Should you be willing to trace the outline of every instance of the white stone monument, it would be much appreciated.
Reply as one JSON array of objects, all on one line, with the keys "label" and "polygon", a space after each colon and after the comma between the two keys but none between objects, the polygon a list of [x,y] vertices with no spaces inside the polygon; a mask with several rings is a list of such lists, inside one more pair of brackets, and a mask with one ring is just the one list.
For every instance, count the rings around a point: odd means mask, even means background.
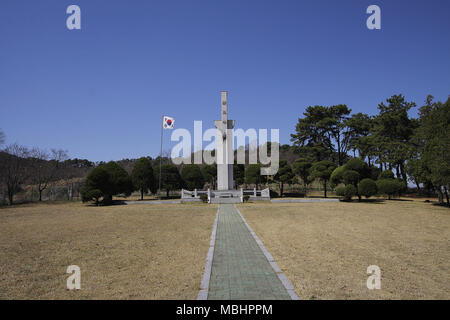
[{"label": "white stone monument", "polygon": [[233,130],[235,122],[234,120],[228,120],[227,95],[227,91],[221,91],[221,120],[215,120],[214,123],[218,131],[217,146],[217,187],[219,191],[226,190],[231,190],[234,188],[233,169],[234,160],[233,139]]},{"label": "white stone monument", "polygon": [[217,173],[217,190],[196,190],[192,191],[183,189],[181,191],[181,202],[200,201],[200,194],[206,194],[209,203],[236,203],[243,202],[245,196],[249,196],[251,200],[270,200],[270,193],[268,188],[261,190],[251,189],[253,190],[234,190],[233,166],[234,164],[234,142],[233,129],[235,124],[235,120],[228,120],[227,95],[227,91],[221,91],[221,120],[215,120],[214,122],[217,129],[217,147],[216,151]]}]

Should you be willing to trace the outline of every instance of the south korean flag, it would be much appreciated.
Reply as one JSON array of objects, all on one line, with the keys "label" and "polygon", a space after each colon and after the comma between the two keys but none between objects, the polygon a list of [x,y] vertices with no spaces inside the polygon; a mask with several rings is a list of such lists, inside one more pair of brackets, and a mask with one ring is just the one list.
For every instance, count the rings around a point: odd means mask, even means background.
[{"label": "south korean flag", "polygon": [[174,127],[174,122],[175,122],[174,118],[168,117],[169,116],[164,116],[163,119],[163,129],[173,129]]}]

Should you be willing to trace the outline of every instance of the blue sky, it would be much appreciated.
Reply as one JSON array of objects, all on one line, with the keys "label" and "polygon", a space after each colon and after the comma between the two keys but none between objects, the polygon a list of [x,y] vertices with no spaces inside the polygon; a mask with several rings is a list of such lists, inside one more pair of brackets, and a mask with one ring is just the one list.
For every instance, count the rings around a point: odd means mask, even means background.
[{"label": "blue sky", "polygon": [[[288,143],[298,118],[309,105],[347,104],[354,112],[376,113],[378,103],[395,93],[401,93],[420,106],[428,93],[444,101],[450,93],[450,1],[366,1],[362,0],[322,1],[280,1],[228,0],[157,1],[43,0],[35,1],[1,0],[0,5],[0,125],[7,137],[7,143],[17,142],[29,146],[67,149],[71,157],[87,158],[96,161],[159,155],[161,115],[166,114],[176,118],[176,126],[193,130],[193,120],[203,120],[204,129],[213,126],[213,120],[219,118],[220,90],[229,90],[229,112],[239,128],[280,128],[280,143]],[[81,7],[82,30],[67,30],[66,25],[66,9],[72,3]],[[381,30],[367,30],[365,9],[373,3],[381,7]],[[170,131],[166,131],[165,140],[169,141]]]}]

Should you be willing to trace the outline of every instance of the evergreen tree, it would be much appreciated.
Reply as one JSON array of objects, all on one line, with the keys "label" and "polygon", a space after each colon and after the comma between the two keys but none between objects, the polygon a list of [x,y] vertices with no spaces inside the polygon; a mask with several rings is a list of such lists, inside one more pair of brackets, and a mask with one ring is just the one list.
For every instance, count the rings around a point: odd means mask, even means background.
[{"label": "evergreen tree", "polygon": [[233,169],[233,173],[235,185],[236,188],[241,185],[245,182],[245,165],[243,164],[234,164]]},{"label": "evergreen tree", "polygon": [[205,181],[209,183],[212,189],[216,189],[217,175],[217,166],[214,162],[214,164],[204,164],[201,169]]},{"label": "evergreen tree", "polygon": [[183,167],[183,168],[181,172],[181,176],[186,187],[190,190],[198,189],[202,189],[204,185],[205,181],[204,177],[198,164],[188,164]]},{"label": "evergreen tree", "polygon": [[317,179],[321,182],[323,183],[324,191],[324,196],[326,199],[327,195],[327,184],[329,180],[332,173],[336,167],[336,166],[332,161],[326,160],[325,160],[318,162],[314,163],[312,167],[311,168],[311,179]]},{"label": "evergreen tree", "polygon": [[135,190],[139,190],[141,195],[141,200],[143,200],[144,193],[147,193],[150,189],[153,193],[155,190],[155,182],[153,170],[151,163],[148,158],[144,157],[140,157],[136,162],[131,174],[131,177],[133,184]]},{"label": "evergreen tree", "polygon": [[123,193],[127,196],[130,195],[133,189],[133,185],[131,179],[126,171],[114,161],[110,161],[95,168],[87,176],[85,184],[81,190],[82,200],[85,201],[95,200],[98,205],[99,198],[103,197],[103,204],[112,204],[112,196]]},{"label": "evergreen tree", "polygon": [[404,95],[394,95],[386,100],[387,104],[380,103],[378,107],[379,111],[379,115],[375,118],[375,124],[373,128],[373,137],[372,144],[378,145],[380,149],[379,160],[382,163],[387,163],[389,169],[395,169],[397,174],[397,178],[402,178],[406,183],[407,179],[405,164],[411,152],[410,141],[417,126],[417,122],[413,119],[409,119],[408,112],[411,108],[415,107],[415,103],[406,101]]},{"label": "evergreen tree", "polygon": [[304,187],[304,192],[306,196],[307,190],[307,186],[312,182],[310,178],[310,170],[312,166],[312,162],[304,158],[298,158],[300,159],[296,159],[293,165],[293,172],[298,175],[302,179]]},{"label": "evergreen tree", "polygon": [[319,161],[329,159],[331,154],[334,150],[334,148],[329,131],[330,131],[329,123],[330,121],[329,117],[330,113],[328,108],[323,106],[309,106],[304,113],[304,118],[299,118],[296,127],[296,133],[291,135],[291,141],[293,141],[297,153],[304,156],[311,156],[315,161]]},{"label": "evergreen tree", "polygon": [[370,155],[372,147],[370,143],[367,138],[370,134],[372,129],[373,123],[372,118],[366,114],[360,113],[356,113],[358,114],[353,114],[350,118],[346,120],[345,124],[348,129],[346,133],[349,140],[350,147],[353,151],[353,156],[356,157],[356,150],[359,156],[363,161],[367,156],[369,167],[371,164],[371,160]]},{"label": "evergreen tree", "polygon": [[259,188],[259,185],[265,181],[265,176],[262,176],[260,173],[261,168],[260,164],[250,164],[245,170],[245,183],[250,184],[255,184],[256,188]]},{"label": "evergreen tree", "polygon": [[433,97],[428,95],[425,106],[420,108],[419,126],[412,140],[416,147],[412,157],[417,160],[412,165],[413,173],[418,181],[427,184],[431,184],[438,195],[439,201],[441,204],[445,195],[448,204],[450,205],[449,193],[450,175],[450,97],[445,103],[437,102],[433,102]]},{"label": "evergreen tree", "polygon": [[[166,196],[168,199],[170,191],[181,189],[183,181],[177,167],[173,164],[163,164],[161,167],[161,188],[166,190]],[[155,179],[158,186],[159,184],[159,174],[160,170],[158,165],[154,169]]]},{"label": "evergreen tree", "polygon": [[279,167],[278,171],[274,177],[274,181],[279,182],[280,196],[281,198],[283,195],[284,188],[284,184],[286,183],[290,184],[294,176],[292,169],[289,163],[285,160],[280,160],[279,163]]}]

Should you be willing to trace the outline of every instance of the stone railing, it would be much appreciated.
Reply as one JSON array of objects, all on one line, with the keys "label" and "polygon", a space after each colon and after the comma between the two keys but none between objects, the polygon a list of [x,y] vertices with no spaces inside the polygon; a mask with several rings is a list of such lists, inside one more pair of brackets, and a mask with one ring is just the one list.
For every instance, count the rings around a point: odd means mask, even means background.
[{"label": "stone railing", "polygon": [[186,190],[187,189],[182,189],[181,192],[181,198],[182,202],[196,201],[200,201],[200,195],[203,194],[208,194],[209,191],[201,190],[194,189],[194,191]]},{"label": "stone railing", "polygon": [[208,198],[208,203],[228,203],[243,202],[244,194],[250,196],[250,200],[270,200],[270,192],[268,188],[262,190],[252,189],[245,189],[245,190],[241,188],[240,190],[213,190],[209,189],[205,190],[199,190],[195,189],[192,191],[184,189],[181,190],[181,201],[183,202],[200,201],[200,194],[207,194]]},{"label": "stone railing", "polygon": [[249,189],[243,190],[243,195],[249,195],[251,200],[270,200],[270,192],[269,188],[264,189],[262,190],[258,190],[255,188],[251,189]]}]

